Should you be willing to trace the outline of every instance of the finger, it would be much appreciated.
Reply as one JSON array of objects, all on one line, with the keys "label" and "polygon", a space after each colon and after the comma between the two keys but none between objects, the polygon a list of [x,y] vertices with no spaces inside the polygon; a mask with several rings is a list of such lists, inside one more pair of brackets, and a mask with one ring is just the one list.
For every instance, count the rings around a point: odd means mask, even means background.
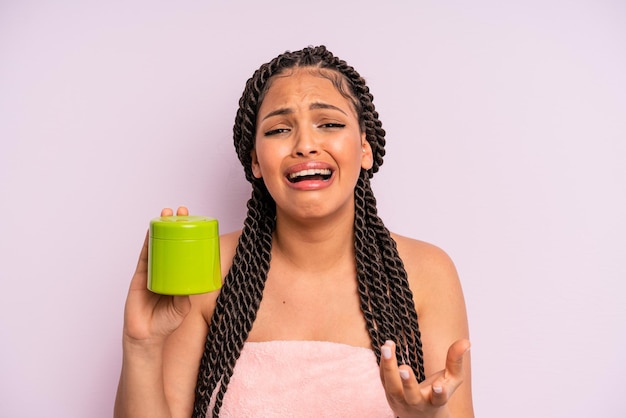
[{"label": "finger", "polygon": [[399,374],[402,383],[405,402],[410,405],[417,405],[421,403],[424,398],[422,393],[420,389],[420,386],[410,366],[406,365],[400,365],[399,368]]},{"label": "finger", "polygon": [[163,210],[162,208],[161,215],[163,217],[168,216],[172,216],[173,214],[173,210],[170,208],[164,208]]},{"label": "finger", "polygon": [[450,382],[444,381],[446,380],[441,377],[431,384],[430,403],[435,406],[441,406],[447,403],[449,398],[456,388],[449,388]]},{"label": "finger", "polygon": [[403,387],[397,362],[395,352],[395,343],[387,340],[381,348],[380,374],[382,383],[388,398],[394,401],[400,401],[404,402],[404,396]]},{"label": "finger", "polygon": [[177,210],[177,216],[188,216],[189,212],[187,207],[183,206],[179,206]]},{"label": "finger", "polygon": [[131,281],[130,289],[133,290],[142,289],[146,289],[147,283],[148,259],[148,244],[149,236],[147,232],[139,258],[137,264],[136,270]]}]

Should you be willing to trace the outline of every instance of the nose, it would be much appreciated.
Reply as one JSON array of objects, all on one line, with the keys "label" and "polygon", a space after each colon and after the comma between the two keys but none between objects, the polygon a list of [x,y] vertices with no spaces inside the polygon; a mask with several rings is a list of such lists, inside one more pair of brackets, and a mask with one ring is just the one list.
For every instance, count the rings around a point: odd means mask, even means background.
[{"label": "nose", "polygon": [[316,137],[312,129],[304,128],[299,128],[296,135],[295,139],[294,148],[294,154],[299,157],[313,155],[317,155],[319,152],[319,145],[317,141]]}]

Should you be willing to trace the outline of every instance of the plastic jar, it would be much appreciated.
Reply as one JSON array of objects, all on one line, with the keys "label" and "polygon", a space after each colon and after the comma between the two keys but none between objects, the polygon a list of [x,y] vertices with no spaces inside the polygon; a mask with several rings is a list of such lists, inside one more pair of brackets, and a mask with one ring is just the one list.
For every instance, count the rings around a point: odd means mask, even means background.
[{"label": "plastic jar", "polygon": [[169,216],[151,219],[149,233],[148,278],[148,289],[156,293],[168,295],[187,295],[211,292],[220,288],[222,284],[220,264],[219,239],[218,221],[213,218],[198,216]]}]

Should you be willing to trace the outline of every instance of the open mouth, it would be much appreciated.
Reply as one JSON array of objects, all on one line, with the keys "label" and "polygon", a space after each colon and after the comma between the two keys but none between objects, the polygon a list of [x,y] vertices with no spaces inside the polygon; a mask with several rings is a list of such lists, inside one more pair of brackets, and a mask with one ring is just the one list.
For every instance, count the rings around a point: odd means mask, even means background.
[{"label": "open mouth", "polygon": [[326,181],[331,178],[332,172],[330,169],[308,169],[288,174],[288,180],[292,183],[297,183],[302,181],[311,180],[317,180]]}]

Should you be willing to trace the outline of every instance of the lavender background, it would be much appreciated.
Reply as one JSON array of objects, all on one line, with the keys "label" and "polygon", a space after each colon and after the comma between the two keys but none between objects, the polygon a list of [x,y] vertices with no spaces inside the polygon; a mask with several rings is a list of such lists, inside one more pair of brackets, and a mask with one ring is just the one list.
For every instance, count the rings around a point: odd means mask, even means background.
[{"label": "lavender background", "polygon": [[148,222],[165,206],[189,205],[193,213],[219,217],[222,233],[240,228],[249,191],[232,147],[231,130],[238,99],[245,82],[259,64],[285,50],[323,43],[358,69],[368,81],[388,137],[387,160],[373,180],[381,215],[391,230],[437,244],[449,252],[457,264],[466,295],[471,328],[475,406],[478,417],[623,417],[626,411],[622,377],[626,371],[626,309],[623,303],[626,247],[626,3],[606,0],[454,1],[276,1],[149,1],[5,0],[0,3],[0,233],[0,415],[4,417],[110,417],[120,367],[123,302]]}]

